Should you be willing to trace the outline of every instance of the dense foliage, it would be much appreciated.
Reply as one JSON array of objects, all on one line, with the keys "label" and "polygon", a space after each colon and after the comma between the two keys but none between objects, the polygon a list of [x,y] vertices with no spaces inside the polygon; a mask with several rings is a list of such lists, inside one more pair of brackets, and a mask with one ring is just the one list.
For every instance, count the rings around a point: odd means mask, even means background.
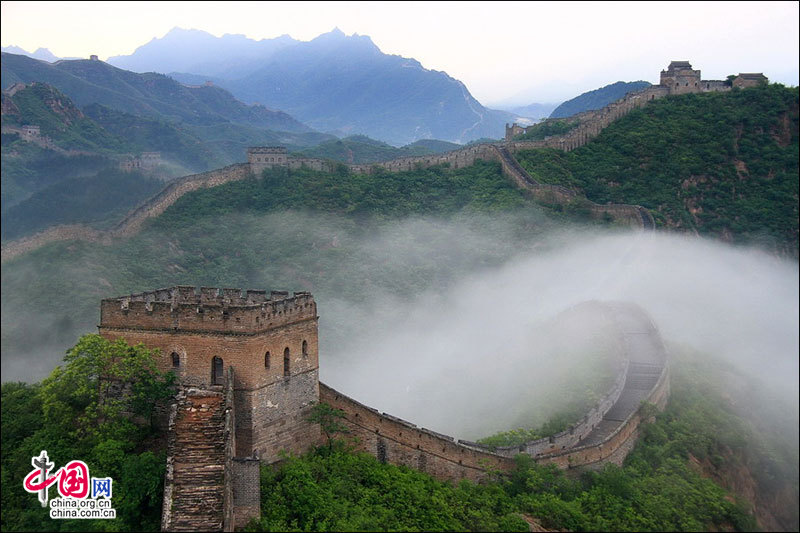
[{"label": "dense foliage", "polygon": [[[262,520],[250,530],[277,531],[389,531],[394,530],[417,531],[528,531],[524,517],[532,517],[545,527],[575,531],[693,531],[721,528],[746,531],[755,529],[753,517],[723,489],[699,473],[692,462],[709,458],[721,469],[737,460],[731,451],[752,447],[757,437],[744,420],[733,414],[731,407],[713,386],[718,378],[706,371],[722,363],[709,364],[692,354],[675,365],[672,400],[666,411],[642,429],[643,437],[621,468],[610,464],[598,472],[586,472],[579,478],[569,477],[555,467],[535,465],[528,456],[518,456],[516,471],[479,486],[466,481],[454,486],[406,468],[380,463],[370,455],[349,452],[342,447],[321,448],[302,457],[290,457],[278,467],[262,467]],[[770,461],[770,452],[760,449],[765,461]]]},{"label": "dense foliage", "polygon": [[611,202],[643,205],[652,211],[659,225],[713,235],[735,242],[760,242],[796,256],[798,249],[798,160],[798,90],[777,85],[718,93],[691,94],[668,97],[652,102],[611,124],[591,143],[568,153],[551,150],[536,150],[517,153],[520,163],[540,181],[571,186],[585,193],[589,199],[599,203]]},{"label": "dense foliage", "polygon": [[541,140],[551,136],[564,134],[570,131],[580,125],[580,120],[548,120],[527,128],[526,132],[514,138],[517,140]]},{"label": "dense foliage", "polygon": [[379,463],[373,456],[349,452],[340,445],[331,450],[323,448],[302,457],[290,457],[276,469],[264,466],[261,473],[262,519],[246,529],[256,531],[528,531],[528,525],[516,510],[512,501],[499,485],[482,487],[465,482],[456,487],[437,481],[425,474],[402,467]]},{"label": "dense foliage", "polygon": [[[154,445],[157,434],[153,426],[156,406],[172,394],[173,375],[160,373],[156,368],[152,352],[140,345],[132,347],[121,341],[111,342],[97,335],[85,335],[66,355],[63,366],[57,368],[41,384],[2,383],[2,529],[6,531],[128,531],[159,530],[166,455]],[[41,450],[46,450],[56,469],[75,459],[86,462],[92,477],[113,477],[112,502],[117,514],[116,520],[52,520],[34,495],[23,491],[22,481],[31,470],[31,458],[39,455]],[[113,384],[127,386],[127,394],[114,394]]]},{"label": "dense foliage", "polygon": [[440,166],[406,172],[393,173],[378,168],[371,174],[353,174],[343,165],[334,173],[320,172],[304,169],[290,171],[283,168],[267,169],[262,178],[230,183],[211,189],[200,190],[182,197],[154,222],[157,227],[179,227],[194,222],[198,212],[208,216],[221,216],[227,213],[244,211],[266,212],[282,209],[310,209],[329,212],[384,218],[393,218],[416,214],[442,215],[467,208],[477,211],[499,211],[521,206],[524,202],[522,193],[502,177],[498,163],[479,162],[472,166],[455,170]]}]

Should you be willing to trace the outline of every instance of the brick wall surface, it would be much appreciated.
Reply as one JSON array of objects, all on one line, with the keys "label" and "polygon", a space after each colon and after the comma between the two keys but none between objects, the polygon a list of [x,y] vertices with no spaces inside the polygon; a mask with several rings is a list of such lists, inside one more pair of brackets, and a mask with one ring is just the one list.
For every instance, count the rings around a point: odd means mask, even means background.
[{"label": "brick wall surface", "polygon": [[234,528],[244,527],[251,519],[260,519],[260,461],[256,458],[233,458],[233,500],[235,509]]}]

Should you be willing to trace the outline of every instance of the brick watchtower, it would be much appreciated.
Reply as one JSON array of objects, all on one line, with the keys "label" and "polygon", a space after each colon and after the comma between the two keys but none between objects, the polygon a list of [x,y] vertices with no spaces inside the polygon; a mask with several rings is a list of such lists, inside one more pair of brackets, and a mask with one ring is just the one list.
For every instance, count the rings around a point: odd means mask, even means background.
[{"label": "brick watchtower", "polygon": [[659,84],[670,89],[671,94],[679,94],[697,92],[701,81],[701,70],[694,70],[688,61],[671,61],[667,69],[661,71]]},{"label": "brick watchtower", "polygon": [[236,415],[236,456],[249,456],[257,451],[262,461],[271,462],[279,459],[279,451],[284,449],[299,453],[319,439],[319,427],[304,421],[308,406],[319,399],[318,319],[315,301],[310,293],[277,291],[204,288],[178,286],[170,288],[102,300],[99,334],[111,340],[122,338],[131,344],[142,343],[150,348],[159,348],[161,353],[158,364],[162,371],[174,370],[183,386],[214,389],[223,385],[228,365],[235,369],[234,400]]},{"label": "brick watchtower", "polygon": [[270,147],[248,147],[247,152],[248,162],[250,163],[252,171],[258,177],[264,169],[276,167],[287,167],[289,163],[288,155],[286,147],[280,146],[272,146]]}]

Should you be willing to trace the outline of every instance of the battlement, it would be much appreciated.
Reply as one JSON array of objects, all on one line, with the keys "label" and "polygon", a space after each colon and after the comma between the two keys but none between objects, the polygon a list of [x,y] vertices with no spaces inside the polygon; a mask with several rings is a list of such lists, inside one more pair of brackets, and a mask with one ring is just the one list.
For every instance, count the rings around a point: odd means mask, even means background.
[{"label": "battlement", "polygon": [[284,146],[264,146],[262,147],[249,147],[247,150],[248,154],[286,154],[288,149]]},{"label": "battlement", "polygon": [[289,157],[287,152],[287,148],[283,146],[266,146],[262,147],[248,147],[247,154],[248,161],[254,174],[259,175],[264,169],[278,166],[288,166]]},{"label": "battlement", "polygon": [[185,286],[177,286],[102,300],[100,328],[150,330],[191,331],[209,333],[242,334],[257,334],[282,325],[316,317],[316,305],[311,294],[307,292],[294,292],[291,297],[287,291],[245,290],[234,288],[220,288]]}]

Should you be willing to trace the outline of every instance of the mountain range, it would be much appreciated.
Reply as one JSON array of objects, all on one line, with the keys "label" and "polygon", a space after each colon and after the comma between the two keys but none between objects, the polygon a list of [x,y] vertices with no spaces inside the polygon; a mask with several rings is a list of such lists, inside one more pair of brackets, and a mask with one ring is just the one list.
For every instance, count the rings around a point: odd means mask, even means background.
[{"label": "mountain range", "polygon": [[594,90],[585,92],[578,96],[562,103],[554,109],[550,115],[550,118],[565,118],[585,111],[599,109],[621,98],[630,92],[650,86],[649,82],[643,81],[627,82],[619,81]]},{"label": "mountain range", "polygon": [[268,109],[263,106],[247,106],[219,87],[205,85],[196,87],[186,86],[165,75],[153,73],[139,74],[121,69],[101,61],[83,60],[65,60],[52,64],[35,60],[26,56],[3,53],[0,69],[3,90],[17,82],[29,83],[34,81],[43,82],[56,87],[72,99],[78,107],[98,103],[135,115],[175,119],[194,124],[211,124],[221,122],[230,122],[253,127],[292,132],[310,132],[309,128],[285,113]]},{"label": "mountain range", "polygon": [[[204,31],[175,28],[160,38],[154,38],[129,55],[110,57],[107,62],[83,60],[32,63],[30,56],[47,61],[59,60],[43,47],[31,54],[17,47],[6,47],[3,51],[23,53],[3,59],[3,88],[17,81],[41,81],[54,85],[81,106],[97,103],[134,115],[173,117],[189,123],[207,125],[219,122],[219,115],[236,124],[276,131],[307,132],[313,129],[342,137],[362,134],[400,147],[421,139],[439,139],[462,144],[481,138],[497,139],[503,135],[505,123],[527,118],[534,121],[548,116],[561,117],[603,106],[631,91],[646,86],[647,82],[618,82],[560,104],[535,104],[503,110],[489,109],[476,100],[463,83],[440,71],[425,69],[417,60],[383,53],[368,36],[355,34],[347,36],[337,28],[305,43],[286,35],[258,41],[230,33],[218,38]],[[176,96],[180,104],[163,105]]]},{"label": "mountain range", "polygon": [[227,89],[241,101],[284,111],[315,129],[340,135],[364,134],[399,146],[421,139],[432,138],[462,143],[483,137],[501,138],[505,124],[515,117],[510,113],[486,108],[472,96],[463,83],[440,71],[426,69],[414,59],[385,54],[366,36],[347,36],[337,29],[306,42],[296,41],[287,36],[257,41],[234,35],[219,37],[195,30],[174,29],[161,39],[155,39],[137,49],[132,55],[109,58],[109,63],[123,68],[166,73],[183,83],[196,84],[208,81]]},{"label": "mountain range", "polygon": [[[60,58],[54,55],[49,49],[40,47],[33,52],[29,52],[15,45],[12,45],[7,47],[2,47],[1,51],[7,53],[22,55],[36,59],[52,63],[64,58]],[[77,59],[75,58],[67,58],[70,59]]]}]

